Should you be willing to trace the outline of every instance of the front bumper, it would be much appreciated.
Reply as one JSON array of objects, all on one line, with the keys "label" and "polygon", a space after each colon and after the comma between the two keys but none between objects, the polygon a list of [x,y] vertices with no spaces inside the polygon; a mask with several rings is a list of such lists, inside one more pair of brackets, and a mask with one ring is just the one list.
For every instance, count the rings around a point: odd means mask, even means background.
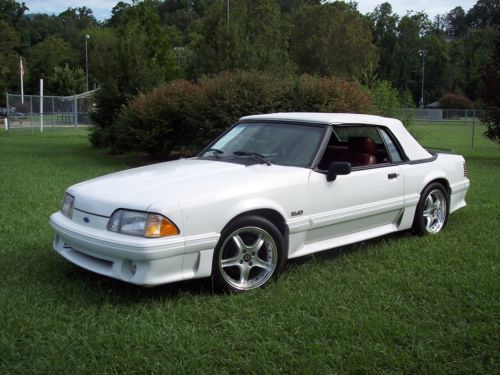
[{"label": "front bumper", "polygon": [[138,285],[152,286],[176,281],[211,276],[213,252],[219,238],[219,234],[213,233],[188,237],[178,236],[166,238],[144,238],[125,235],[85,226],[77,223],[58,212],[50,215],[50,223],[56,234],[53,245],[55,250],[66,259],[81,267],[94,272]]}]

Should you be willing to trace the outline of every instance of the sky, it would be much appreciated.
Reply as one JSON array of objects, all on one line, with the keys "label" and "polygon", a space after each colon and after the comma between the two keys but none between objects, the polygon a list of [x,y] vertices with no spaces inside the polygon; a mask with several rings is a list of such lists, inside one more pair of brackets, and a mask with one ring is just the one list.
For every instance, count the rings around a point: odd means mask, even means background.
[{"label": "sky", "polygon": [[[70,7],[75,8],[85,6],[93,10],[94,16],[99,20],[103,20],[109,18],[111,14],[111,9],[121,0],[16,0],[19,2],[25,2],[26,6],[30,9],[28,13],[37,13],[58,14]],[[385,0],[391,3],[394,12],[402,16],[411,10],[416,11],[425,11],[431,19],[438,14],[447,13],[457,6],[461,6],[467,12],[476,2],[476,0]],[[384,2],[383,0],[357,0],[359,11],[364,14],[373,11],[376,6]],[[123,0],[124,2],[131,3],[131,1]]]}]

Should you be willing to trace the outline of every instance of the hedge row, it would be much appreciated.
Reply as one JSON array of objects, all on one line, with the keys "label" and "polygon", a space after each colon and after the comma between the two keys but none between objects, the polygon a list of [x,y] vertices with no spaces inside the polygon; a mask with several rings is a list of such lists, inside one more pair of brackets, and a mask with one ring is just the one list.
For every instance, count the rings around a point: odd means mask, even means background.
[{"label": "hedge row", "polygon": [[204,78],[196,83],[180,80],[159,87],[150,92],[139,95],[122,109],[111,127],[107,128],[94,127],[90,138],[95,145],[106,144],[116,152],[126,152],[135,151],[146,152],[156,158],[163,159],[179,156],[189,156],[194,154],[222,131],[243,116],[253,114],[288,111],[376,113],[372,98],[358,83],[335,78],[319,78],[306,75],[301,76],[283,77],[261,72],[232,72]]}]

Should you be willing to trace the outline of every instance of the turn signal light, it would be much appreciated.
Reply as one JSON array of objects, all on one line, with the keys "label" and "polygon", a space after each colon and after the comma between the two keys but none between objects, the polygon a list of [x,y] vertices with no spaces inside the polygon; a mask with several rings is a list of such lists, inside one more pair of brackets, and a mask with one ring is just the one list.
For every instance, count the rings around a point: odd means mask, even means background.
[{"label": "turn signal light", "polygon": [[179,231],[177,227],[165,217],[161,215],[157,214],[149,214],[147,220],[144,237],[153,238],[161,237],[178,235]]}]

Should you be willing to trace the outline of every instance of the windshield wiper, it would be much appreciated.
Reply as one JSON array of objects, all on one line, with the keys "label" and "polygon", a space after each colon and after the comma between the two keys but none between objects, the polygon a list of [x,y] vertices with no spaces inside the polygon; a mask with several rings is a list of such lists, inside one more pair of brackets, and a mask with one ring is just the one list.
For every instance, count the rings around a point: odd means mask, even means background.
[{"label": "windshield wiper", "polygon": [[224,152],[222,150],[214,148],[210,148],[203,153],[206,153],[211,152],[214,157],[218,160],[220,157]]},{"label": "windshield wiper", "polygon": [[258,153],[241,151],[236,151],[232,153],[237,156],[247,156],[252,157],[257,160],[270,166],[273,164],[263,155]]}]

